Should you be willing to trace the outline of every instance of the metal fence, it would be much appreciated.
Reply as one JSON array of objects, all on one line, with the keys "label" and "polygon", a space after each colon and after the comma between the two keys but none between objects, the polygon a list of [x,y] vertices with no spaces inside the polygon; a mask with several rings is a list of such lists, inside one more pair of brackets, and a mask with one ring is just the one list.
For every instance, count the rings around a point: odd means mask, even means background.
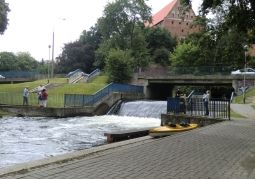
[{"label": "metal fence", "polygon": [[[204,103],[201,98],[192,98],[188,99],[180,98],[172,98],[168,97],[167,100],[167,113],[181,114],[179,113],[181,113],[193,116],[202,116],[205,114],[205,110]],[[209,117],[218,118],[225,118],[230,120],[230,100],[211,98],[208,104],[209,112]]]},{"label": "metal fence", "polygon": [[73,94],[65,94],[64,99],[64,106],[66,107],[70,107],[70,106],[74,107],[79,106],[91,106],[98,101],[107,95],[114,92],[118,92],[135,93],[143,93],[143,88],[142,86],[138,86],[125,84],[110,83],[112,84],[110,84],[104,88],[92,95]]},{"label": "metal fence", "polygon": [[33,77],[37,75],[39,75],[39,71],[2,71],[1,73],[0,71],[0,75],[1,75],[7,78],[24,78]]},{"label": "metal fence", "polygon": [[217,75],[226,76],[231,74],[231,70],[232,71],[235,69],[231,66],[200,66],[198,67],[149,67],[145,68],[137,69],[134,70],[135,73],[139,73],[139,75],[182,75],[192,75],[196,76],[213,75]]},{"label": "metal fence", "polygon": [[[5,92],[0,92],[0,104],[7,105],[23,105],[23,93]],[[47,102],[47,106],[50,107],[63,107],[64,105],[64,94],[49,94]],[[29,93],[28,100],[28,105],[31,106],[39,106],[38,101],[38,94],[36,93]]]}]

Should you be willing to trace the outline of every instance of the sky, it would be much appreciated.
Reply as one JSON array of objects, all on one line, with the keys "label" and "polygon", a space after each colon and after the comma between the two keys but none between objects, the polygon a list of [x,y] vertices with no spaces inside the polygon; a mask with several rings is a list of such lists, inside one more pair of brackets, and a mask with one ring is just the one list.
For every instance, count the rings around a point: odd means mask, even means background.
[{"label": "sky", "polygon": [[[53,0],[5,0],[6,3],[9,3],[9,7],[11,10],[8,15],[9,23],[6,30],[3,35],[0,35],[0,52],[6,51],[15,53],[22,52],[29,52],[31,56],[38,61],[52,59],[52,52],[53,32],[54,34],[54,59],[61,54],[61,49],[64,45],[66,43],[72,42],[77,40],[81,34],[83,30],[87,30],[96,23],[98,18],[101,17],[105,6],[107,4],[108,0]],[[156,13],[172,1],[173,0],[147,0],[146,2],[148,6],[152,7],[152,14]],[[193,0],[192,5],[196,15],[199,7],[201,0]],[[50,44],[52,48],[48,48]]]}]

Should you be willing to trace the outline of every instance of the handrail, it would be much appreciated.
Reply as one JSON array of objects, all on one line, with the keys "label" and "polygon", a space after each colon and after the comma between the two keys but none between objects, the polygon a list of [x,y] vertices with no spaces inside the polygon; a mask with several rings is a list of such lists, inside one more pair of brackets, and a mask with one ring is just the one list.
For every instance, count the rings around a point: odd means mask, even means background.
[{"label": "handrail", "polygon": [[139,86],[124,84],[110,83],[110,84],[98,91],[92,95],[74,94],[65,94],[64,101],[64,107],[69,106],[91,106],[109,94],[115,92],[135,93],[143,93],[143,86]]}]

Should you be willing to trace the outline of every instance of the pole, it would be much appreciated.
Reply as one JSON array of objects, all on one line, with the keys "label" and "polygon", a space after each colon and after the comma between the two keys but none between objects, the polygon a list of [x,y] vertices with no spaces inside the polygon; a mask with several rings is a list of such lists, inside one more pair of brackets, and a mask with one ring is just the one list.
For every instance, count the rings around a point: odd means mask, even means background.
[{"label": "pole", "polygon": [[54,72],[54,29],[53,31],[53,35],[52,48],[52,65],[51,74],[51,78],[53,78]]},{"label": "pole", "polygon": [[48,67],[48,85],[49,83],[49,75],[50,71],[49,73],[50,63],[50,51],[51,45],[47,46],[49,47],[49,54]]},{"label": "pole", "polygon": [[[52,65],[51,74],[51,78],[53,78],[54,74],[54,30],[55,22],[54,20],[53,29],[53,35],[52,48]],[[62,20],[67,20],[64,18],[56,18]]]},{"label": "pole", "polygon": [[245,51],[245,59],[244,72],[244,84],[243,87],[244,85],[243,98],[243,103],[245,103],[245,91],[246,93],[245,87],[246,89],[246,85],[245,82],[246,83],[245,79],[246,73],[246,48]]}]

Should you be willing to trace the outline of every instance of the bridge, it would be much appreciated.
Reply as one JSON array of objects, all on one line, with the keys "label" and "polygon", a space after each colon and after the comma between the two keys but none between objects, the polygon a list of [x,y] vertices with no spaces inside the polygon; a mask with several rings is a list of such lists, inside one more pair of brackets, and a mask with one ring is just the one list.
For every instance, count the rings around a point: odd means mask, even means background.
[{"label": "bridge", "polygon": [[[192,74],[192,70],[189,68],[183,72],[179,73],[175,73],[177,68],[161,67],[157,67],[157,69],[149,69],[145,71],[138,70],[132,83],[135,85],[144,86],[144,91],[146,98],[153,99],[166,99],[166,97],[172,96],[173,88],[178,85],[183,86],[189,85],[196,86],[205,86],[209,89],[213,87],[221,86],[225,86],[231,88],[231,92],[230,91],[225,91],[223,92],[231,94],[232,92],[241,93],[239,88],[244,86],[244,76],[242,75],[231,76],[229,71],[220,72],[216,70],[213,73],[209,66],[208,73],[205,71],[201,71],[201,73]],[[251,89],[255,88],[254,84],[255,84],[255,75],[246,75],[245,85]]]}]

